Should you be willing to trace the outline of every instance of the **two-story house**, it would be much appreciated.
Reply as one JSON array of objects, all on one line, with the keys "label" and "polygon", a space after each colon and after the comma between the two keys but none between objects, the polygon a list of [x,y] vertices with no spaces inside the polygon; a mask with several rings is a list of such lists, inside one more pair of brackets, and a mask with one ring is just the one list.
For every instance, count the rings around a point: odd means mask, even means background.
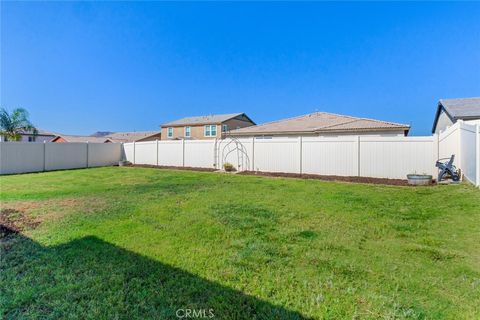
[{"label": "two-story house", "polygon": [[235,113],[233,114],[212,115],[204,116],[190,117],[184,118],[170,122],[161,125],[161,140],[182,139],[219,139],[224,138],[229,131],[251,126],[256,124],[244,113]]}]

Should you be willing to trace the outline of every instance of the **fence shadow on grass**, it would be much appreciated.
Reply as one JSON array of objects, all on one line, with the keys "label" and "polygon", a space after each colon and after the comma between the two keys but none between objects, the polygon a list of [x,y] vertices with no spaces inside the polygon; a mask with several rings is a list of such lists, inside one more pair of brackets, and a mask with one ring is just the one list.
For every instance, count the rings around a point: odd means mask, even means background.
[{"label": "fence shadow on grass", "polygon": [[158,319],[176,319],[180,317],[186,318],[187,309],[196,310],[197,318],[218,319],[306,319],[301,314],[253,297],[179,269],[131,252],[94,237],[86,237],[53,247],[45,247],[34,241],[5,227],[0,225],[0,295],[0,318],[73,318]]}]

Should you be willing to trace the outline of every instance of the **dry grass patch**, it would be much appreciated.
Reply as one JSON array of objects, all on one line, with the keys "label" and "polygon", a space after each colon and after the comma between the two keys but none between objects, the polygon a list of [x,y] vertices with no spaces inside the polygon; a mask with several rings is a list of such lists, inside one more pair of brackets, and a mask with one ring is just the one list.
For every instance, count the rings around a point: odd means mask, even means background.
[{"label": "dry grass patch", "polygon": [[82,198],[64,198],[58,199],[36,200],[8,201],[3,201],[0,210],[0,224],[5,226],[17,232],[21,232],[38,227],[42,222],[61,219],[69,214],[92,214],[97,212],[106,207],[107,200],[101,198],[91,197],[84,197]]}]

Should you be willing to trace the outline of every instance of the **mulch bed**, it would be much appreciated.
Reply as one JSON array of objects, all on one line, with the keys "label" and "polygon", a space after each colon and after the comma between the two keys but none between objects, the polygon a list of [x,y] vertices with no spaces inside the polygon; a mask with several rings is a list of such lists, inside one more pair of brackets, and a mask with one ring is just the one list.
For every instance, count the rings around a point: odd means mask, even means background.
[{"label": "mulch bed", "polygon": [[[240,175],[247,175],[271,177],[285,177],[290,178],[313,179],[329,181],[336,181],[358,183],[377,184],[401,186],[409,186],[407,180],[398,179],[376,178],[367,177],[349,176],[318,175],[314,174],[278,173],[280,172],[265,172],[243,171],[236,173]],[[183,170],[192,171],[211,172],[218,171],[217,169],[209,168],[188,167],[168,166],[142,165],[131,165],[129,166],[149,168],[166,169]]]},{"label": "mulch bed", "polygon": [[288,173],[268,172],[262,172],[244,171],[237,174],[244,175],[264,176],[271,177],[286,177],[290,178],[313,179],[329,181],[337,181],[358,183],[379,184],[387,185],[404,186],[409,186],[407,180],[396,179],[376,178],[365,177],[351,176],[337,176],[327,175],[305,174]]},{"label": "mulch bed", "polygon": [[208,172],[212,172],[217,171],[217,169],[209,168],[189,167],[169,166],[162,166],[150,165],[136,164],[134,165],[128,165],[131,167],[140,167],[147,168],[166,169],[180,170],[193,171]]}]

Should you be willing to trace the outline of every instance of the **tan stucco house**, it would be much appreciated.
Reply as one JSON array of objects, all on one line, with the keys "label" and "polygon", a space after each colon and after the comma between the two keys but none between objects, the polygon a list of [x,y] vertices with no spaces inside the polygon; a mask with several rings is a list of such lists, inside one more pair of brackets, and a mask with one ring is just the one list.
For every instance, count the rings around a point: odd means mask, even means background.
[{"label": "tan stucco house", "polygon": [[410,129],[409,125],[377,120],[335,114],[323,112],[317,112],[309,114],[285,119],[231,131],[229,135],[237,137],[261,137],[265,138],[278,137],[317,136],[323,136],[358,135],[381,136],[406,136]]},{"label": "tan stucco house", "polygon": [[471,98],[445,99],[441,99],[438,103],[437,110],[432,129],[432,133],[438,133],[446,129],[451,126],[459,120],[463,120],[467,123],[474,124],[480,124],[480,97],[475,97]]},{"label": "tan stucco house", "polygon": [[255,123],[244,113],[235,113],[231,114],[227,114],[189,117],[169,122],[161,125],[161,140],[184,139],[220,139],[226,136],[226,134],[232,130],[253,126]]}]

